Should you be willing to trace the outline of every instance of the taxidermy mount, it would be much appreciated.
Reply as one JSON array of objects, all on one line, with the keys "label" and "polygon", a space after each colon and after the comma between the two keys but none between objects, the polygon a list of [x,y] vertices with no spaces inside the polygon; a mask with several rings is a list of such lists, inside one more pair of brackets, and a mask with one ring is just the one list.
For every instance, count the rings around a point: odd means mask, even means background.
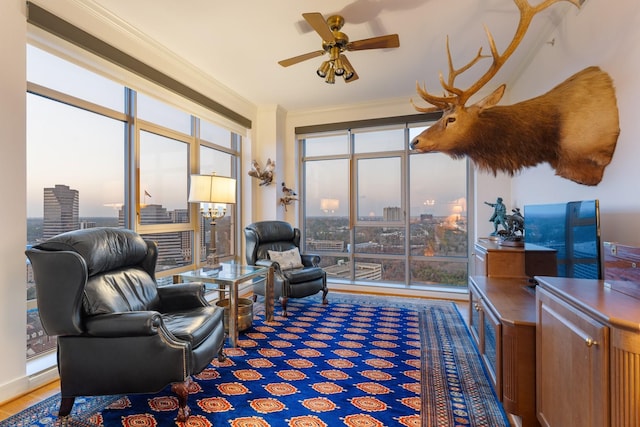
[{"label": "taxidermy mount", "polygon": [[287,187],[285,183],[281,182],[281,187],[283,195],[284,196],[280,198],[280,205],[284,206],[285,210],[286,212],[287,210],[287,206],[298,200],[297,193],[291,188]]},{"label": "taxidermy mount", "polygon": [[252,162],[251,169],[247,174],[251,176],[260,180],[260,186],[270,185],[273,180],[273,173],[275,166],[275,161],[273,161],[269,158],[263,170],[255,159]]},{"label": "taxidermy mount", "polygon": [[598,67],[589,67],[575,74],[545,94],[516,104],[505,106],[496,105],[505,93],[505,83],[478,102],[467,107],[465,103],[492,79],[521,42],[533,17],[539,12],[560,1],[567,1],[579,8],[583,0],[546,0],[533,7],[526,0],[514,0],[520,12],[520,20],[514,38],[501,55],[498,51],[491,33],[486,29],[493,62],[486,72],[466,90],[454,87],[455,78],[485,57],[481,47],[475,58],[461,68],[454,68],[447,38],[447,50],[449,73],[447,82],[440,74],[440,82],[446,93],[442,96],[431,95],[418,84],[417,91],[422,99],[434,107],[420,107],[414,104],[415,109],[422,112],[444,111],[442,117],[434,124],[413,139],[410,144],[411,149],[423,152],[442,152],[454,158],[469,157],[479,169],[491,171],[495,174],[500,171],[513,175],[524,168],[547,162],[554,168],[557,175],[585,185],[596,185],[601,181],[605,167],[611,162],[620,130],[615,92],[611,77]]}]

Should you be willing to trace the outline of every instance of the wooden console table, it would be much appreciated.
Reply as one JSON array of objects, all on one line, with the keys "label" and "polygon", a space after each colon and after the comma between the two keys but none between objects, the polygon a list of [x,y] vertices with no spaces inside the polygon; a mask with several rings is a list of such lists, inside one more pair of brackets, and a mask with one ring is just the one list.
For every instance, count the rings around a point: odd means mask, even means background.
[{"label": "wooden console table", "polygon": [[469,278],[470,300],[470,328],[482,355],[484,363],[491,375],[496,392],[507,412],[521,417],[522,427],[539,427],[536,415],[536,340],[535,293],[529,286],[529,278],[535,275],[557,275],[557,264],[556,251],[542,246],[527,244],[521,247],[504,246],[490,239],[479,239],[474,246],[475,271],[476,275]]},{"label": "wooden console table", "polygon": [[535,296],[529,286],[529,281],[525,278],[519,278],[472,276],[469,281],[470,297],[470,328],[477,343],[484,362],[491,375],[496,392],[501,401],[506,412],[519,416],[522,421],[522,427],[535,427],[539,426],[536,416],[536,379],[535,375],[536,353],[535,345],[536,331]]}]

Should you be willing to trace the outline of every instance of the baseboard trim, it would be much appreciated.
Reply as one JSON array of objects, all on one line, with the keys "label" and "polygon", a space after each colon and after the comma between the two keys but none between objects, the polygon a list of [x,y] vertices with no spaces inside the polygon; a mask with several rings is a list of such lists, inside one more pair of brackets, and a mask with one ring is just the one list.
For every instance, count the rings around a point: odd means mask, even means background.
[{"label": "baseboard trim", "polygon": [[445,290],[415,289],[384,287],[365,285],[334,283],[328,283],[329,293],[333,290],[340,292],[375,295],[387,295],[405,297],[413,297],[431,299],[437,299],[457,301],[467,301],[469,297],[467,288],[454,291]]},{"label": "baseboard trim", "polygon": [[30,376],[23,376],[0,386],[0,405],[3,405],[33,391],[34,390],[59,379],[58,371],[56,366],[54,366]]}]

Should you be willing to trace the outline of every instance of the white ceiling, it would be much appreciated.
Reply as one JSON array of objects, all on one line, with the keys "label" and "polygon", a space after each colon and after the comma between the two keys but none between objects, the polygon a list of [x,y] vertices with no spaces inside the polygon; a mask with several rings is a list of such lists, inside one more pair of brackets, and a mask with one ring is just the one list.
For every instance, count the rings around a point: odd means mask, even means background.
[{"label": "white ceiling", "polygon": [[[499,50],[504,49],[514,33],[519,15],[513,0],[368,0],[307,2],[299,0],[188,0],[92,0],[109,19],[123,21],[154,40],[255,105],[279,105],[289,111],[314,109],[343,105],[402,99],[418,101],[415,89],[416,82],[425,83],[430,92],[442,93],[437,74],[447,71],[445,43],[448,34],[455,66],[460,66],[472,59],[482,45],[490,53],[483,26],[487,26],[494,36]],[[338,77],[332,86],[316,75],[316,70],[326,56],[317,57],[286,68],[277,65],[280,60],[321,49],[321,39],[300,16],[306,12],[320,12],[326,17],[336,13],[342,15],[346,22],[342,30],[352,41],[394,33],[399,34],[400,48],[346,52],[347,56],[360,78],[348,84]],[[492,90],[501,83],[511,82],[530,57],[532,51],[545,46],[550,33],[571,6],[565,1],[537,15],[524,40],[509,62],[485,89]],[[464,88],[489,65],[491,59],[485,59],[457,80]]]}]

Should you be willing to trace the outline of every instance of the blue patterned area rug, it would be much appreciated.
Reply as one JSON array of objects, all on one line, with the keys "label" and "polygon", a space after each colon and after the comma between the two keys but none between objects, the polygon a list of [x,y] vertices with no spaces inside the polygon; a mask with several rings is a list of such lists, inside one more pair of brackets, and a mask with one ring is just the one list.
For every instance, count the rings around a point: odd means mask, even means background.
[{"label": "blue patterned area rug", "polygon": [[276,316],[274,322],[265,322],[263,305],[255,304],[253,326],[241,335],[238,349],[226,348],[227,360],[220,364],[216,360],[191,382],[189,403],[191,416],[186,423],[176,423],[177,400],[168,387],[160,393],[78,399],[71,416],[62,421],[55,417],[60,395],[54,396],[33,407],[2,422],[0,426],[145,427],[180,425],[187,427],[229,426],[234,427],[322,427],[344,425],[353,427],[414,426],[443,426],[509,427],[509,423],[500,403],[497,399],[468,330],[454,303],[410,298],[378,297],[330,293],[329,305],[322,305],[318,299],[289,300],[289,318]]}]

